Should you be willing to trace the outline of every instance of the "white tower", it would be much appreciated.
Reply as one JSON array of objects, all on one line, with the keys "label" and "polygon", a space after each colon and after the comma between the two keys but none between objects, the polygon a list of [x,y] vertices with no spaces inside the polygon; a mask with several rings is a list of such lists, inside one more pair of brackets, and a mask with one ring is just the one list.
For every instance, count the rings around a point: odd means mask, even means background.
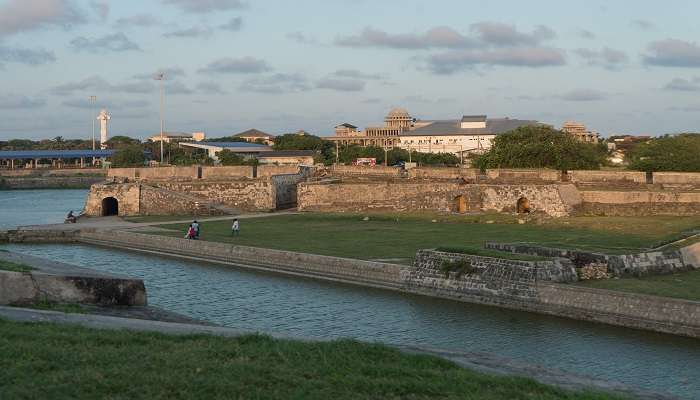
[{"label": "white tower", "polygon": [[104,150],[108,147],[106,143],[108,139],[108,122],[111,118],[106,109],[101,109],[100,113],[96,119],[100,121],[100,148]]}]

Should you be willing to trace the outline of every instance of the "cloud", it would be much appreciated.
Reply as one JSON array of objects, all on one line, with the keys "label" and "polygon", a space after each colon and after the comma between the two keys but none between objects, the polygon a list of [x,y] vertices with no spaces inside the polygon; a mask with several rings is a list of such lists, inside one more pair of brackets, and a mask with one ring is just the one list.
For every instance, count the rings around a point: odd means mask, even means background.
[{"label": "cloud", "polygon": [[293,92],[301,92],[310,90],[311,88],[307,80],[303,75],[294,73],[294,74],[279,73],[267,77],[255,78],[247,80],[240,85],[239,89],[243,91],[255,92],[269,94],[277,94]]},{"label": "cloud", "polygon": [[156,85],[150,82],[129,82],[125,83],[114,85],[109,86],[109,91],[114,92],[119,92],[135,94],[140,94],[155,93],[156,89]]},{"label": "cloud", "polygon": [[133,76],[134,79],[143,80],[147,80],[154,79],[158,74],[163,73],[165,76],[166,80],[179,77],[185,76],[185,73],[183,69],[176,67],[172,67],[170,68],[161,68],[151,73],[147,73],[137,74]]},{"label": "cloud", "polygon": [[648,53],[642,57],[645,64],[650,65],[670,67],[700,67],[700,46],[694,42],[688,42],[676,39],[666,39],[649,44],[648,49]]},{"label": "cloud", "polygon": [[362,100],[361,103],[366,104],[378,104],[383,102],[384,101],[380,98],[369,98]]},{"label": "cloud", "polygon": [[259,73],[269,71],[272,69],[264,60],[254,58],[250,56],[239,58],[222,58],[214,61],[207,65],[206,67],[199,69],[199,72],[208,73]]},{"label": "cloud", "polygon": [[196,87],[197,91],[203,94],[224,95],[229,93],[223,89],[219,83],[215,82],[200,82]]},{"label": "cloud", "polygon": [[628,60],[627,54],[621,51],[605,47],[602,50],[595,50],[583,48],[574,50],[574,53],[586,60],[589,65],[600,65],[610,69],[615,68],[622,64],[626,63]]},{"label": "cloud", "polygon": [[9,47],[0,44],[0,67],[2,67],[2,62],[12,62],[31,65],[38,65],[56,61],[55,55],[53,52],[41,49],[32,49]]},{"label": "cloud", "polygon": [[185,11],[195,13],[207,13],[217,11],[223,11],[235,9],[244,9],[249,6],[246,2],[239,0],[164,0],[162,3],[177,6]]},{"label": "cloud", "polygon": [[695,77],[691,79],[674,78],[664,86],[664,90],[693,92],[700,91],[700,77]]},{"label": "cloud", "polygon": [[186,38],[207,37],[211,36],[213,32],[211,28],[207,27],[195,26],[194,27],[186,28],[164,33],[162,37],[171,38]]},{"label": "cloud", "polygon": [[73,25],[84,23],[86,19],[71,0],[8,0],[0,5],[0,37],[12,35],[21,32],[38,29],[46,27],[57,26],[67,28]]},{"label": "cloud", "polygon": [[606,93],[597,90],[591,89],[576,89],[569,92],[563,94],[557,97],[562,100],[569,101],[583,102],[604,100],[608,97]]},{"label": "cloud", "polygon": [[551,39],[556,36],[555,32],[549,28],[542,25],[538,26],[530,33],[519,32],[514,25],[510,25],[496,22],[481,22],[471,25],[471,29],[483,43],[490,45],[506,47],[519,46],[534,46],[545,40]]},{"label": "cloud", "polygon": [[8,94],[4,95],[0,94],[0,109],[33,109],[42,107],[46,105],[46,99],[32,98],[16,94]]},{"label": "cloud", "polygon": [[343,78],[361,79],[372,80],[378,80],[383,79],[383,76],[379,74],[374,74],[364,73],[358,70],[350,69],[341,69],[335,71],[332,75]]},{"label": "cloud", "polygon": [[194,94],[194,90],[189,88],[182,83],[178,81],[169,81],[165,80],[165,93],[171,95],[185,95]]},{"label": "cloud", "polygon": [[161,24],[160,20],[152,15],[148,14],[139,14],[128,17],[119,18],[115,23],[114,26],[118,28],[137,27],[149,27],[159,25]]},{"label": "cloud", "polygon": [[467,48],[476,46],[478,44],[472,39],[467,37],[448,27],[441,26],[430,29],[424,33],[392,34],[376,29],[369,27],[365,28],[359,35],[336,38],[335,44],[348,47],[382,47],[400,49],[425,49],[438,47],[439,48]]},{"label": "cloud", "polygon": [[63,84],[54,87],[49,90],[51,94],[64,96],[73,94],[73,93],[78,91],[97,90],[95,89],[103,90],[108,89],[110,86],[108,82],[99,76],[92,76],[81,81]]},{"label": "cloud", "polygon": [[87,109],[91,110],[96,108],[103,107],[113,110],[118,110],[138,108],[144,108],[150,106],[149,102],[141,100],[116,101],[109,99],[100,99],[94,104],[88,99],[82,98],[80,99],[71,99],[63,101],[61,105],[72,108]]},{"label": "cloud", "polygon": [[77,51],[84,51],[93,53],[120,52],[134,50],[140,50],[140,47],[129,39],[124,33],[115,33],[96,38],[77,37],[70,42],[70,45]]},{"label": "cloud", "polygon": [[241,17],[236,17],[231,19],[226,23],[219,26],[220,29],[232,31],[238,31],[242,28],[243,22],[243,21]]},{"label": "cloud", "polygon": [[656,27],[655,26],[651,21],[641,19],[637,19],[630,22],[631,26],[637,29],[644,31],[648,31],[652,30]]},{"label": "cloud", "polygon": [[365,85],[365,81],[357,79],[343,79],[325,78],[320,80],[316,84],[316,88],[329,89],[339,91],[360,91],[364,90]]},{"label": "cloud", "polygon": [[110,11],[110,6],[106,0],[98,1],[94,0],[90,2],[90,6],[103,21],[105,21],[108,19]]},{"label": "cloud", "polygon": [[695,113],[700,112],[700,106],[686,106],[682,107],[672,106],[673,107],[669,107],[666,109],[670,111],[683,112],[690,112]]},{"label": "cloud", "polygon": [[435,73],[442,74],[448,74],[478,65],[499,66],[540,67],[565,65],[566,60],[562,51],[554,48],[538,47],[530,48],[516,48],[506,49],[469,51],[456,51],[439,54],[431,56],[428,61],[429,68]]},{"label": "cloud", "polygon": [[316,44],[317,40],[314,38],[306,34],[299,31],[295,31],[297,32],[291,32],[287,34],[286,33],[286,38],[290,40],[292,40],[302,44]]},{"label": "cloud", "polygon": [[596,38],[596,34],[588,30],[583,29],[578,31],[579,36],[585,39],[594,39]]}]

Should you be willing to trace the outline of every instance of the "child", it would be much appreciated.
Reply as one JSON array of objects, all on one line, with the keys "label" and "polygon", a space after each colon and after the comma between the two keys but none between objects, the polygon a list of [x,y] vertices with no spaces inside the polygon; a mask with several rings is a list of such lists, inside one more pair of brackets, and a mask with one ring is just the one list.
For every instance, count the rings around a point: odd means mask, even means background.
[{"label": "child", "polygon": [[232,226],[232,236],[238,236],[240,233],[240,228],[239,224],[238,219],[234,219]]},{"label": "child", "polygon": [[187,238],[190,239],[194,239],[195,235],[195,230],[191,223],[190,225],[187,232]]}]

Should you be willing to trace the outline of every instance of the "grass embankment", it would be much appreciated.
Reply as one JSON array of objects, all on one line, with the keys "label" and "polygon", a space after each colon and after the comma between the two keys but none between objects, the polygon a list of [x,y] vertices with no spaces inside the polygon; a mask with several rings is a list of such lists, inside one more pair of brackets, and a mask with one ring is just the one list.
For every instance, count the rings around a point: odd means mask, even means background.
[{"label": "grass embankment", "polygon": [[[626,253],[638,251],[682,232],[700,227],[700,217],[579,217],[545,220],[538,223],[517,224],[517,218],[509,215],[447,216],[407,214],[335,214],[303,213],[305,214],[245,219],[240,220],[241,235],[232,239],[230,229],[231,221],[214,221],[202,223],[202,240],[344,257],[364,259],[400,259],[410,262],[418,249],[445,247],[456,247],[476,252],[483,251],[483,245],[486,241],[509,242],[526,242],[539,245],[616,253]],[[184,234],[187,224],[160,225],[176,231],[162,234],[180,237]],[[365,215],[370,216],[368,221],[363,220]]]},{"label": "grass embankment", "polygon": [[696,270],[677,274],[656,276],[641,278],[607,279],[608,280],[585,281],[579,282],[578,285],[595,288],[651,295],[696,301],[700,301],[700,270]]},{"label": "grass embankment", "polygon": [[33,269],[32,267],[22,264],[15,263],[3,260],[0,260],[0,270],[16,272],[21,272],[23,273],[32,271]]},{"label": "grass embankment", "polygon": [[18,323],[0,320],[0,398],[12,399],[56,398],[71,399],[111,398],[116,399],[234,398],[239,399],[535,399],[541,400],[556,399],[586,400],[622,398],[605,394],[568,392],[523,378],[490,376],[463,369],[448,361],[425,355],[406,355],[382,345],[343,340],[326,343],[310,343],[273,339],[263,336],[228,338],[209,336],[168,336],[159,334],[122,331],[102,331],[63,325]]}]

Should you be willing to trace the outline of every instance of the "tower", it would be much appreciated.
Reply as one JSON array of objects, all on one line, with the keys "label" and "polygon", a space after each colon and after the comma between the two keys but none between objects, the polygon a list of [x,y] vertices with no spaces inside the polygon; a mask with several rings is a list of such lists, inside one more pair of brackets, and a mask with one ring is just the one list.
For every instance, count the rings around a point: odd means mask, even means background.
[{"label": "tower", "polygon": [[106,109],[101,109],[100,113],[96,119],[100,122],[100,148],[104,150],[108,147],[106,143],[108,139],[108,122],[111,118]]}]

